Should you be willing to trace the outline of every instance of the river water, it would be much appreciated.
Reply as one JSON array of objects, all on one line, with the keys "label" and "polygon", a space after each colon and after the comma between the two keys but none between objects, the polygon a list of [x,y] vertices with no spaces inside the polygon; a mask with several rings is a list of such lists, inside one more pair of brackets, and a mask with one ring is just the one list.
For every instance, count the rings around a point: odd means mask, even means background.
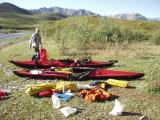
[{"label": "river water", "polygon": [[10,33],[8,34],[4,33],[0,33],[0,40],[4,39],[3,40],[5,39],[14,38],[21,38],[25,36],[26,35],[30,35],[32,33],[30,32],[21,33],[23,32],[19,33]]}]

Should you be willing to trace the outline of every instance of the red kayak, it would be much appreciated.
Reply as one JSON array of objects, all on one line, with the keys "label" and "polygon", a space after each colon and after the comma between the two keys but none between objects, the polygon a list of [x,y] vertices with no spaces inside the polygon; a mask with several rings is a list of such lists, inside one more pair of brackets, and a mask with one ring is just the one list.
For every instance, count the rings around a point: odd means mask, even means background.
[{"label": "red kayak", "polygon": [[116,79],[135,79],[140,78],[144,76],[144,73],[132,72],[122,71],[118,71],[106,69],[94,69],[86,70],[84,69],[80,70],[76,70],[81,68],[77,68],[71,72],[62,72],[56,71],[49,69],[42,69],[30,70],[26,70],[12,71],[17,75],[23,77],[39,78],[42,79],[58,79],[75,80],[85,80],[96,79],[98,80],[111,78]]},{"label": "red kayak", "polygon": [[30,69],[31,68],[44,68],[59,67],[107,67],[112,66],[115,62],[116,64],[117,60],[113,60],[106,62],[95,61],[79,60],[78,61],[72,60],[49,60],[37,61],[39,60],[35,61],[18,61],[10,60],[12,61],[8,61],[10,62],[17,66]]}]

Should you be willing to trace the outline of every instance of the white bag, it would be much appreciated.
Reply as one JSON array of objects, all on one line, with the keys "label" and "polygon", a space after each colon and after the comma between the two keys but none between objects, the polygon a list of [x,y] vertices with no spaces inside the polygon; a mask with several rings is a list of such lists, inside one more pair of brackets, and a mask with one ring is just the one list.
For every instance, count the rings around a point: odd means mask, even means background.
[{"label": "white bag", "polygon": [[38,74],[42,74],[42,71],[38,70],[30,70],[30,73],[33,74],[37,75]]},{"label": "white bag", "polygon": [[122,115],[123,109],[124,108],[122,104],[116,99],[115,102],[115,104],[112,110],[109,114],[116,115]]},{"label": "white bag", "polygon": [[52,96],[52,100],[53,108],[60,108],[60,100],[57,96],[53,94]]},{"label": "white bag", "polygon": [[77,112],[77,108],[68,107],[64,107],[59,110],[65,115],[63,116],[67,117],[72,114],[76,112]]},{"label": "white bag", "polygon": [[78,90],[87,89],[91,89],[92,88],[90,84],[83,84],[85,85],[78,83],[80,82],[77,83],[78,89]]}]

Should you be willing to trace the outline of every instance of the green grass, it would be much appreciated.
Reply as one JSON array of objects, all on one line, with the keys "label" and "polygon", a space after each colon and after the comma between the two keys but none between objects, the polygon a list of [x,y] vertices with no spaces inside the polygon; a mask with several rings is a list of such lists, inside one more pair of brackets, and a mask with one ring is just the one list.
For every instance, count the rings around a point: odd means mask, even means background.
[{"label": "green grass", "polygon": [[[137,80],[129,81],[129,85],[134,88],[119,88],[113,87],[108,90],[119,96],[119,100],[126,106],[124,110],[127,114],[123,116],[112,116],[108,114],[112,109],[115,101],[108,101],[100,103],[97,102],[93,103],[88,103],[83,99],[77,96],[77,92],[74,98],[67,102],[62,102],[60,106],[66,106],[77,107],[82,111],[77,114],[66,118],[72,120],[78,119],[79,120],[99,120],[103,119],[122,120],[137,120],[141,115],[145,115],[149,118],[156,120],[160,120],[160,107],[159,103],[160,95],[160,73],[159,75],[160,67],[160,46],[152,44],[152,40],[149,36],[153,33],[158,32],[160,24],[156,22],[128,21],[122,20],[109,20],[109,24],[111,22],[109,29],[114,31],[107,31],[108,22],[98,17],[73,17],[58,21],[54,21],[46,22],[44,18],[43,18],[37,23],[32,24],[32,20],[43,16],[31,16],[33,17],[12,15],[13,21],[8,20],[7,16],[3,19],[4,15],[0,20],[7,20],[4,26],[13,26],[16,19],[21,20],[18,22],[26,22],[26,26],[29,25],[29,27],[38,25],[42,22],[46,23],[42,27],[42,41],[43,45],[48,51],[48,57],[55,59],[71,58],[77,59],[77,54],[81,54],[82,50],[86,50],[92,58],[92,59],[100,61],[107,61],[111,59],[116,59],[120,61],[113,67],[109,68],[110,69],[131,71],[144,72],[145,76],[141,79]],[[12,59],[17,60],[30,60],[34,52],[32,48],[30,51],[28,44],[30,36],[24,37],[26,38],[5,40],[0,41],[0,65],[1,63],[0,72],[0,88],[8,88],[12,90],[12,92],[10,96],[4,99],[0,100],[0,120],[26,120],[30,119],[35,120],[53,120],[66,119],[62,114],[59,110],[52,108],[51,98],[39,98],[27,96],[25,92],[25,85],[49,82],[45,80],[45,81],[29,79],[27,80],[14,75],[11,71],[21,69],[7,62]],[[104,35],[109,32],[116,34],[117,36],[114,36],[114,40],[117,40],[119,31],[124,30],[123,37],[127,37],[125,30],[130,29],[139,40],[132,43],[128,42],[125,46],[124,43],[118,44],[115,49],[115,43],[105,42]],[[147,34],[148,40],[147,42],[142,40],[144,34]],[[91,83],[93,80],[82,82],[83,83]],[[29,23],[24,19],[21,17],[27,17]],[[133,40],[131,35],[127,40]],[[81,38],[84,43],[80,47],[81,42]],[[90,45],[93,46],[88,49],[86,47]],[[9,75],[5,70],[6,68],[9,72]],[[160,37],[155,37],[156,41]],[[25,27],[21,25],[17,27]],[[95,33],[91,34],[93,30]]]},{"label": "green grass", "polygon": [[[116,53],[114,47],[111,46],[101,50],[95,49],[90,51],[93,59],[101,61],[106,61],[110,59],[118,59],[119,61],[115,66],[109,69],[123,70],[132,71],[143,72],[146,74],[142,79],[138,80],[129,81],[129,85],[136,88],[135,89],[121,88],[117,88],[115,87],[108,89],[119,96],[119,100],[125,105],[124,111],[127,112],[127,116],[112,116],[108,114],[111,110],[115,101],[108,101],[100,103],[97,102],[93,103],[88,103],[76,95],[74,98],[67,102],[62,102],[61,105],[64,106],[70,106],[80,108],[81,112],[75,115],[70,116],[68,119],[73,119],[95,120],[102,119],[125,120],[132,120],[139,119],[140,115],[145,115],[149,118],[156,120],[160,119],[159,111],[160,113],[160,106],[158,103],[160,96],[159,86],[160,76],[158,71],[160,71],[160,61],[159,63],[160,55],[160,46],[149,44],[139,43],[129,44],[128,48],[124,48],[119,45],[119,51]],[[58,110],[52,108],[51,98],[39,98],[27,96],[25,93],[25,86],[31,84],[36,84],[42,82],[49,82],[47,81],[36,81],[32,79],[25,80],[12,74],[9,76],[5,75],[3,70],[1,66],[0,71],[0,78],[1,88],[10,88],[12,91],[11,95],[7,98],[1,101],[0,108],[0,119],[5,120],[20,120],[24,119],[25,120],[30,119],[35,120],[48,119],[46,120],[61,119],[66,119],[62,113]],[[7,40],[5,48],[3,45],[0,52],[1,56],[0,59],[0,63],[12,71],[19,68],[9,63],[8,60],[14,59],[18,60],[22,60],[31,59],[33,54],[33,50],[29,50],[28,45],[28,37],[23,39],[17,40]],[[53,39],[42,36],[42,41],[46,49],[47,47],[49,57],[58,59],[59,58],[63,58],[66,56],[60,56],[60,52],[56,43]],[[89,83],[92,81],[81,82],[84,83]]]}]

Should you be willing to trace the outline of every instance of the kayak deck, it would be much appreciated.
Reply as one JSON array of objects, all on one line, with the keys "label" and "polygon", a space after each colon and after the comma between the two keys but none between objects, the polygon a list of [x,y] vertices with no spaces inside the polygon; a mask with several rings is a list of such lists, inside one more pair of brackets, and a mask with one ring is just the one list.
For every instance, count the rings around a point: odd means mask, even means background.
[{"label": "kayak deck", "polygon": [[116,62],[118,61],[103,62],[97,61],[81,62],[77,62],[73,60],[54,60],[38,61],[18,61],[10,60],[12,61],[8,61],[15,65],[19,67],[31,69],[29,68],[43,68],[58,67],[107,67],[111,66]]}]

